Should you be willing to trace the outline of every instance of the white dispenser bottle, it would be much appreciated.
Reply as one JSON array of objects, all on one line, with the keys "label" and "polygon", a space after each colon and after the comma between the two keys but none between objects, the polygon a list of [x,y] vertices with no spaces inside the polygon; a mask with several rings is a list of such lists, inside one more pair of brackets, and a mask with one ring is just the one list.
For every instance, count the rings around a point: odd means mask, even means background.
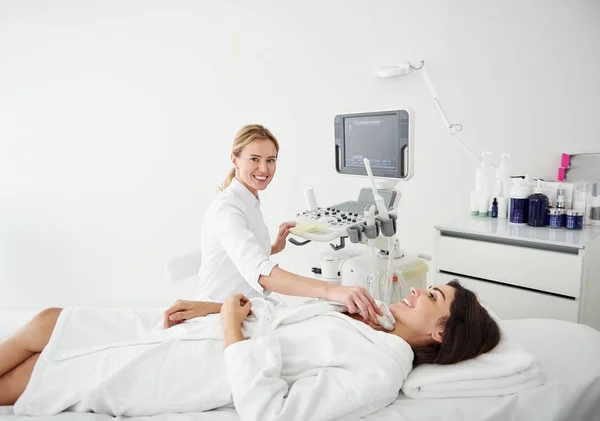
[{"label": "white dispenser bottle", "polygon": [[500,162],[499,167],[496,171],[496,179],[501,179],[503,182],[506,190],[504,194],[508,197],[508,191],[512,185],[511,180],[513,170],[510,167],[508,161],[510,159],[510,155],[506,153],[502,153]]},{"label": "white dispenser bottle", "polygon": [[487,216],[491,215],[491,208],[490,191],[492,191],[494,180],[494,170],[488,162],[488,158],[492,154],[489,152],[483,152],[481,155],[481,162],[480,167],[476,169],[475,176],[475,190],[471,194],[471,205],[472,211],[474,203],[476,203],[478,216]]},{"label": "white dispenser bottle", "polygon": [[494,170],[494,185],[492,191],[491,198],[497,198],[498,204],[498,211],[499,213],[498,218],[507,218],[507,207],[509,199],[509,191],[512,185],[511,175],[512,176],[512,170],[509,166],[508,162],[510,155],[502,152],[499,167]]}]

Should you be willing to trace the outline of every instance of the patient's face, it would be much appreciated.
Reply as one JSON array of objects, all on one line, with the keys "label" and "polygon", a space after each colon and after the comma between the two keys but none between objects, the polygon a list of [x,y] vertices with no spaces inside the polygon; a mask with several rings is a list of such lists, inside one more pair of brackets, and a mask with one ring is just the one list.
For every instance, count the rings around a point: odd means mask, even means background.
[{"label": "patient's face", "polygon": [[233,163],[236,168],[236,177],[249,189],[255,194],[259,191],[264,190],[270,183],[276,171],[277,149],[272,141],[267,139],[257,139],[248,144],[240,153],[239,157],[232,156]]},{"label": "patient's face", "polygon": [[400,322],[416,334],[423,335],[429,335],[434,333],[439,330],[437,323],[440,317],[449,316],[450,312],[450,306],[454,299],[455,289],[448,285],[438,285],[427,290],[411,288],[411,294],[403,300],[393,304],[389,308],[396,320]]}]

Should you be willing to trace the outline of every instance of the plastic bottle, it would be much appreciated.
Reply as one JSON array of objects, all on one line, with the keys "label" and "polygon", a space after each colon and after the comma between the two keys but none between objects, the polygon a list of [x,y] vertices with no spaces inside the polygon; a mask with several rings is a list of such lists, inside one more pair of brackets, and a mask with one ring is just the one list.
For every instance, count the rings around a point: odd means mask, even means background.
[{"label": "plastic bottle", "polygon": [[542,227],[546,225],[546,217],[548,206],[548,198],[543,192],[543,185],[541,180],[538,180],[536,188],[534,194],[529,196],[528,210],[528,214],[527,225],[535,227]]},{"label": "plastic bottle", "polygon": [[470,196],[470,203],[471,215],[474,216],[478,216],[479,210],[478,201],[477,203],[478,197],[477,195],[479,192],[475,190],[472,190]]},{"label": "plastic bottle", "polygon": [[499,187],[500,194],[497,198],[498,206],[498,219],[507,219],[508,215],[508,206],[509,202],[508,193],[508,185],[504,184],[504,180],[500,180],[500,189]]},{"label": "plastic bottle", "polygon": [[499,197],[498,200],[498,218],[501,219],[507,219],[508,215],[508,198],[506,197]]},{"label": "plastic bottle", "polygon": [[512,168],[510,168],[508,161],[510,159],[510,155],[506,153],[502,153],[500,162],[499,167],[497,171],[498,175],[504,182],[505,187],[510,185],[510,180],[512,175]]},{"label": "plastic bottle", "polygon": [[[505,197],[508,202],[508,191],[512,185],[511,178],[512,174],[512,170],[509,166],[510,155],[506,153],[502,153],[499,166],[494,171],[494,178],[495,180],[492,192],[492,197],[497,198],[500,204],[501,199],[499,198]],[[499,215],[499,219],[503,216]]]},{"label": "plastic bottle", "polygon": [[513,186],[510,191],[510,211],[509,222],[513,224],[526,224],[528,220],[528,207],[530,190],[524,179],[516,178],[513,181]]},{"label": "plastic bottle", "polygon": [[490,211],[491,204],[489,200],[490,194],[490,185],[493,181],[494,169],[489,164],[487,158],[492,154],[489,152],[483,152],[481,155],[481,163],[480,168],[477,168],[475,174],[475,190],[471,195],[471,200],[472,204],[471,208],[473,211],[473,202],[477,202],[478,212],[478,216],[488,216],[488,212]]}]

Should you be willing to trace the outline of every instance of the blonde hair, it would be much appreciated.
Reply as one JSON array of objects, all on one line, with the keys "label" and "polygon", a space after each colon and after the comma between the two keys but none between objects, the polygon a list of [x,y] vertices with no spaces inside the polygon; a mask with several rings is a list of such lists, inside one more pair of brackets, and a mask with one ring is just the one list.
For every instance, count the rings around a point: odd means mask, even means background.
[{"label": "blonde hair", "polygon": [[[279,152],[279,145],[277,140],[273,134],[268,129],[261,125],[255,124],[250,125],[246,125],[239,130],[233,142],[232,149],[232,154],[237,157],[239,157],[243,149],[254,140],[263,140],[267,139],[272,141],[275,146],[277,153]],[[230,185],[235,175],[235,169],[232,168],[224,182],[220,188],[218,189],[222,191]]]}]

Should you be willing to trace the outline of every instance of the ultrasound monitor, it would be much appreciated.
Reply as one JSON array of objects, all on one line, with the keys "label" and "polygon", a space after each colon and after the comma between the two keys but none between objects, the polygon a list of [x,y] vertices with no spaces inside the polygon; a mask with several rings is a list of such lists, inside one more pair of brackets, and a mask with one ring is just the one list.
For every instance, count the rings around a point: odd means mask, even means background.
[{"label": "ultrasound monitor", "polygon": [[336,171],[341,174],[367,176],[363,161],[365,157],[369,159],[373,175],[377,177],[399,179],[408,179],[411,175],[409,163],[409,140],[410,132],[408,111],[404,110],[386,111],[337,115],[334,120],[335,140]]}]

